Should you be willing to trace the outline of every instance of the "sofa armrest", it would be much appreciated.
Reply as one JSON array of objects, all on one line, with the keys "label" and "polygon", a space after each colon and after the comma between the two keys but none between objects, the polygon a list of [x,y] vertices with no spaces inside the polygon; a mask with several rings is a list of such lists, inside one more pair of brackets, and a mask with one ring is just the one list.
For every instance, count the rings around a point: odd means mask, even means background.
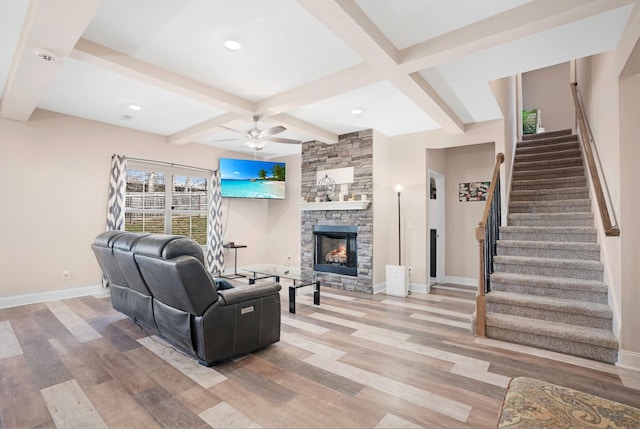
[{"label": "sofa armrest", "polygon": [[218,292],[220,297],[224,302],[225,305],[231,305],[245,301],[277,293],[281,290],[281,284],[274,282],[258,284],[236,287],[231,289],[219,290]]}]

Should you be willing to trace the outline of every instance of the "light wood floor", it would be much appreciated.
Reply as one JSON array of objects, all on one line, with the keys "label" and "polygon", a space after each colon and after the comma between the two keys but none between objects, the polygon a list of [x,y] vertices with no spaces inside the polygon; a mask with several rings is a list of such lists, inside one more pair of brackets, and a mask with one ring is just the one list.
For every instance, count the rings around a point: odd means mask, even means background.
[{"label": "light wood floor", "polygon": [[473,294],[442,288],[429,295],[414,294],[406,298],[345,292],[323,287],[320,306],[313,306],[311,296],[298,296],[297,315],[288,313],[287,284],[283,282],[282,303],[282,341],[250,355],[207,369],[154,336],[149,336],[128,318],[112,310],[108,295],[86,297],[0,310],[0,427],[130,428],[179,427],[398,427],[494,428],[506,385],[513,375],[537,378],[640,407],[640,374],[634,371],[536,349],[474,337],[469,334],[469,317],[473,309]]}]

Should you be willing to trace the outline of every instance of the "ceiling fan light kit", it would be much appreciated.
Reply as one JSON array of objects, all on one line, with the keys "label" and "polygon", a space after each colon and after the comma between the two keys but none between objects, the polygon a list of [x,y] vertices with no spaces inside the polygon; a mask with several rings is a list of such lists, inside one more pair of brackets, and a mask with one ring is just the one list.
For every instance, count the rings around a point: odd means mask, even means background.
[{"label": "ceiling fan light kit", "polygon": [[255,138],[250,139],[244,142],[245,145],[255,150],[262,150],[266,144],[267,142],[260,138]]}]

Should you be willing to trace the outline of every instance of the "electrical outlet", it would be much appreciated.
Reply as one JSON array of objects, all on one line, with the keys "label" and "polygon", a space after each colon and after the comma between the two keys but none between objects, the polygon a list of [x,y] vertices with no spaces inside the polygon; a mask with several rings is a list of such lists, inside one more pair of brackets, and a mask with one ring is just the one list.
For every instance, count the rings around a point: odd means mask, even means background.
[{"label": "electrical outlet", "polygon": [[62,273],[62,280],[69,280],[71,277],[71,272],[67,270],[64,270]]}]

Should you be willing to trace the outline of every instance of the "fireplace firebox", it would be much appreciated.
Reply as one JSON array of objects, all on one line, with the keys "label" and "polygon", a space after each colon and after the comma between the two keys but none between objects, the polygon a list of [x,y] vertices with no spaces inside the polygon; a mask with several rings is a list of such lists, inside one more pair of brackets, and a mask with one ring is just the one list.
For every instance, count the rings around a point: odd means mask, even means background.
[{"label": "fireplace firebox", "polygon": [[327,272],[351,276],[357,276],[357,226],[333,225],[315,225],[313,229],[315,246],[314,247],[314,271]]}]

